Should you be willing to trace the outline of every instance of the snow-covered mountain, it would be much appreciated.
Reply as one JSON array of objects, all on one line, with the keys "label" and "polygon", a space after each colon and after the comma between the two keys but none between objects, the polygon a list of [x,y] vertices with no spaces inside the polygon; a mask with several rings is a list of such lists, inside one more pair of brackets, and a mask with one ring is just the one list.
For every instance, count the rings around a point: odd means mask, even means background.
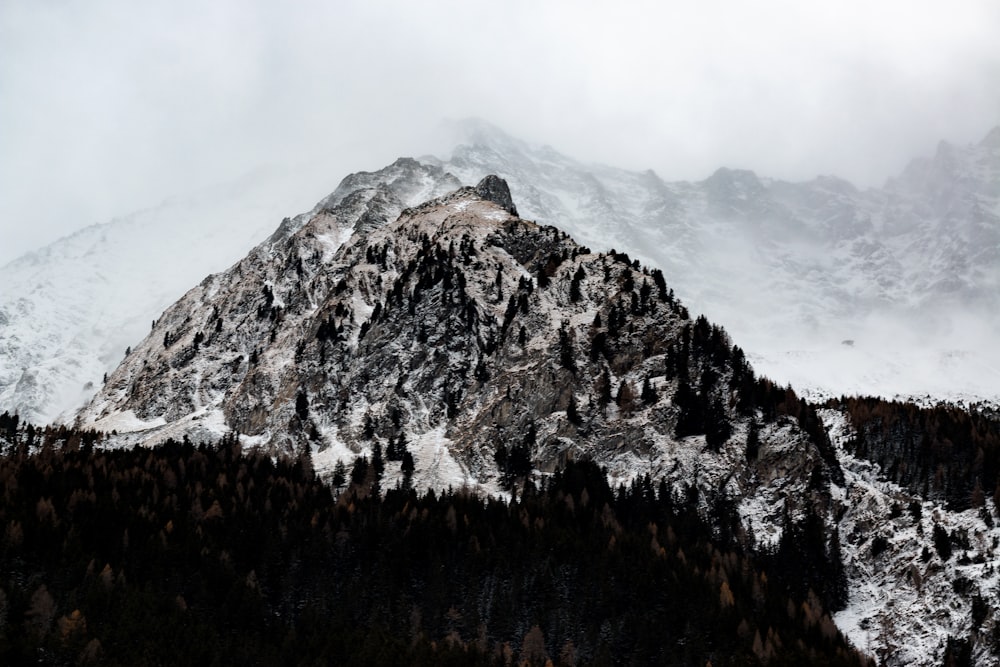
[{"label": "snow-covered mountain", "polygon": [[[291,220],[228,271],[209,277],[164,312],[80,416],[80,426],[116,432],[113,445],[151,444],[169,437],[213,438],[233,430],[247,443],[281,452],[308,451],[319,473],[330,474],[337,462],[374,454],[374,446],[398,454],[386,463],[386,482],[501,492],[511,460],[519,456],[540,475],[573,457],[591,458],[606,466],[613,480],[628,481],[643,473],[665,481],[678,497],[698,497],[707,519],[720,502],[736,507],[747,549],[775,550],[792,526],[819,520],[831,566],[842,557],[847,596],[836,622],[855,644],[891,665],[939,665],[951,640],[967,640],[977,664],[998,665],[991,634],[1000,624],[1000,610],[987,602],[995,597],[1000,529],[992,524],[992,498],[979,510],[954,511],[889,482],[878,466],[848,452],[853,433],[846,417],[833,409],[816,412],[783,390],[755,380],[740,351],[719,328],[689,317],[662,275],[619,253],[593,253],[558,230],[520,219],[506,186],[496,177],[411,207],[403,196],[433,196],[454,180],[443,171],[403,160],[377,173],[354,175],[310,213]],[[961,556],[944,554],[939,531],[964,544]],[[399,449],[412,456],[413,472],[407,474]]]},{"label": "snow-covered mountain", "polygon": [[789,522],[813,513],[832,526],[834,507],[827,482],[843,476],[812,409],[766,381],[757,382],[740,349],[703,318],[692,320],[659,273],[622,254],[597,253],[578,245],[562,231],[518,218],[505,182],[492,175],[472,187],[405,209],[394,185],[356,179],[325,200],[314,214],[291,220],[230,270],[207,278],[166,311],[78,417],[78,426],[113,433],[115,445],[154,444],[168,438],[212,439],[236,431],[246,443],[285,453],[308,451],[318,472],[329,475],[337,463],[372,454],[377,443],[388,454],[387,483],[399,483],[406,471],[389,453],[404,448],[413,457],[412,483],[422,488],[467,487],[497,494],[505,487],[505,476],[551,471],[570,458],[592,458],[606,467],[613,480],[630,481],[642,473],[669,482],[679,497],[696,491],[707,509],[722,501],[738,506],[749,544],[776,546]]},{"label": "snow-covered mountain", "polygon": [[[756,529],[761,540],[777,539],[782,498],[794,496],[784,487],[809,479],[814,468],[830,465],[796,424],[775,424],[762,431],[761,475],[730,476],[745,456],[742,439],[732,438],[729,447],[704,457],[705,436],[680,442],[673,435],[679,407],[672,400],[682,379],[708,402],[718,398],[717,416],[745,436],[749,412],[738,413],[734,391],[751,371],[722,330],[692,321],[659,272],[644,269],[623,254],[593,253],[557,229],[521,220],[504,182],[494,177],[407,209],[392,171],[417,164],[400,162],[379,172],[349,179],[311,214],[291,220],[230,270],[207,278],[159,316],[151,333],[136,346],[78,418],[79,426],[118,433],[120,444],[154,443],[169,437],[214,438],[233,430],[250,442],[288,453],[309,446],[320,471],[371,450],[372,439],[402,436],[416,447],[415,484],[432,487],[470,485],[498,491],[497,442],[517,446],[532,432],[531,460],[546,471],[571,457],[599,453],[614,477],[630,479],[643,470],[660,474],[669,467],[678,484],[696,478],[710,497],[725,487],[742,498],[745,487],[770,487],[758,505],[770,509]],[[746,388],[740,405],[748,406],[754,392]]]},{"label": "snow-covered mountain", "polygon": [[836,527],[849,580],[848,605],[833,618],[853,644],[887,665],[942,664],[949,639],[969,641],[974,665],[994,665],[1000,662],[994,637],[1000,624],[996,599],[1000,578],[996,565],[1000,547],[1000,527],[994,523],[995,506],[988,500],[984,509],[970,508],[958,513],[886,480],[880,467],[847,451],[855,433],[841,412],[824,409],[819,413],[828,429],[846,478],[843,487],[833,488],[841,515]]},{"label": "snow-covered mountain", "polygon": [[[802,184],[773,181],[746,171],[722,169],[703,181],[668,183],[653,174],[580,163],[547,147],[533,147],[479,121],[459,123],[440,157],[420,158],[469,185],[494,172],[509,181],[523,217],[558,226],[594,248],[616,248],[662,269],[689,308],[727,324],[761,372],[815,396],[850,394],[925,397],[929,400],[1000,399],[1000,354],[994,345],[1000,292],[1000,127],[975,146],[957,147],[942,143],[933,157],[917,160],[882,189],[860,191],[838,178],[822,177]],[[177,200],[119,221],[92,227],[0,268],[0,407],[44,423],[69,414],[86,400],[159,312],[199,279],[234,262],[269,233],[288,210],[302,210],[303,175],[277,172],[186,200]],[[406,205],[418,203],[421,192],[399,195]]]}]

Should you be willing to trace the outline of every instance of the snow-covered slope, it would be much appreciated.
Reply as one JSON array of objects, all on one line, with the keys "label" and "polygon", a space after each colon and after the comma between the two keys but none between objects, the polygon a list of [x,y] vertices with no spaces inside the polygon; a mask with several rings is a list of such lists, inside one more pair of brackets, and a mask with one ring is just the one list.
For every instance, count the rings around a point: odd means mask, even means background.
[{"label": "snow-covered slope", "polygon": [[[309,451],[320,474],[330,474],[337,462],[402,445],[414,458],[413,484],[423,487],[463,486],[497,494],[505,486],[496,451],[524,446],[538,476],[572,457],[594,458],[621,482],[646,473],[669,484],[677,497],[689,497],[694,486],[707,519],[719,501],[736,507],[747,548],[776,550],[790,521],[816,514],[844,562],[848,600],[834,620],[856,645],[890,665],[939,665],[950,641],[969,641],[977,665],[1000,664],[991,646],[998,623],[996,562],[1000,530],[992,525],[992,499],[982,511],[950,512],[886,481],[877,466],[849,454],[850,427],[839,411],[819,411],[832,443],[827,450],[794,418],[767,415],[767,403],[746,407],[745,363],[723,333],[692,322],[665,283],[621,254],[593,253],[558,230],[518,219],[510,197],[495,178],[415,207],[405,207],[397,192],[434,192],[447,177],[403,161],[378,174],[354,176],[310,214],[287,222],[231,270],[209,277],[165,311],[78,419],[81,426],[116,432],[111,446],[152,444],[169,437],[212,437],[235,430],[246,443],[285,452]],[[677,436],[681,376],[718,378],[707,386],[732,428],[721,444],[710,446],[707,435]],[[404,482],[401,462],[386,464],[386,485]],[[683,374],[676,359],[688,337],[692,362]],[[760,443],[751,453],[751,427]],[[394,189],[378,179],[392,174]]]},{"label": "snow-covered slope", "polygon": [[837,529],[850,584],[848,606],[834,617],[838,626],[857,647],[877,657],[884,665],[942,664],[948,639],[973,642],[973,665],[1000,665],[995,639],[1000,628],[1000,607],[996,604],[1000,578],[997,564],[1000,557],[1000,527],[994,524],[995,509],[991,498],[984,498],[984,508],[956,512],[925,500],[885,480],[878,466],[850,454],[845,447],[854,434],[844,415],[834,410],[821,411],[845,474],[845,485],[834,492],[840,517]]},{"label": "snow-covered slope", "polygon": [[[308,447],[320,472],[329,473],[335,462],[404,442],[415,460],[414,485],[436,487],[463,485],[499,492],[503,473],[496,457],[499,445],[513,452],[523,447],[529,463],[544,473],[573,457],[594,457],[619,481],[647,473],[671,481],[680,497],[696,485],[707,508],[721,496],[738,505],[758,544],[776,544],[787,518],[830,503],[812,481],[840,474],[795,420],[777,419],[759,429],[759,451],[746,461],[752,380],[743,358],[721,330],[690,319],[659,274],[642,269],[625,256],[590,252],[556,229],[517,219],[505,185],[493,176],[478,185],[406,210],[388,189],[364,187],[322,208],[292,234],[276,234],[227,272],[209,277],[161,315],[150,335],[133,350],[78,419],[81,427],[117,432],[118,445],[154,443],[168,437],[210,437],[232,430],[247,442],[290,453]],[[732,430],[713,445],[704,435],[674,436],[682,407],[673,400],[681,383],[688,383]],[[399,480],[401,464],[388,463],[389,483]]]}]

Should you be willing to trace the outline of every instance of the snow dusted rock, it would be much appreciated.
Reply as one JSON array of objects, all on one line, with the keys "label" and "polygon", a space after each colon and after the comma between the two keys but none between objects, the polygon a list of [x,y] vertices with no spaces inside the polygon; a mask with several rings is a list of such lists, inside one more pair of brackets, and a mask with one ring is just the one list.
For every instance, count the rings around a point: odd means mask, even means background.
[{"label": "snow dusted rock", "polygon": [[[816,397],[863,395],[909,398],[929,395],[938,400],[1000,399],[1000,356],[992,342],[1000,323],[1000,160],[996,129],[979,144],[962,147],[942,144],[933,158],[916,160],[883,188],[860,190],[844,180],[824,175],[799,184],[761,177],[751,171],[722,168],[700,182],[665,182],[651,171],[635,172],[578,162],[547,147],[534,147],[480,121],[467,121],[456,126],[458,145],[447,159],[421,158],[453,172],[465,183],[475,183],[486,173],[497,173],[510,183],[524,217],[560,227],[586,245],[621,249],[662,270],[689,308],[727,326],[762,373]],[[856,342],[849,350],[840,343],[847,338]]]},{"label": "snow dusted rock", "polygon": [[[997,622],[995,606],[997,532],[973,513],[949,513],[884,482],[877,467],[847,455],[841,444],[849,434],[837,412],[822,413],[837,448],[826,453],[795,419],[779,416],[760,425],[755,452],[747,452],[755,424],[738,409],[743,359],[734,351],[719,364],[712,355],[732,345],[719,330],[721,346],[692,346],[689,378],[720,374],[714,389],[733,431],[718,447],[709,447],[705,434],[677,438],[679,374],[675,355],[699,324],[691,321],[658,273],[646,271],[624,254],[595,254],[556,229],[520,219],[472,186],[411,206],[384,183],[372,178],[323,202],[309,216],[287,221],[272,237],[228,271],[208,278],[159,316],[152,333],[131,352],[79,419],[79,425],[117,432],[116,444],[152,444],[168,437],[210,438],[234,430],[248,443],[280,452],[309,451],[320,473],[329,473],[336,462],[403,443],[415,460],[414,483],[421,487],[463,486],[498,493],[504,484],[495,453],[525,446],[538,476],[575,457],[590,457],[604,465],[615,482],[646,474],[665,481],[678,498],[695,489],[706,517],[720,501],[736,507],[747,546],[777,550],[787,521],[815,515],[844,558],[850,600],[835,620],[859,647],[894,664],[939,664],[948,640],[992,634]],[[934,544],[935,525],[969,545],[945,560]],[[979,664],[997,664],[985,640],[973,647]],[[404,477],[399,461],[388,461],[385,484],[396,484]],[[726,175],[727,187],[753,188],[746,175]],[[851,190],[833,182],[830,190]],[[642,396],[647,381],[653,395]]]},{"label": "snow dusted rock", "polygon": [[486,176],[476,185],[475,190],[477,194],[485,200],[493,202],[512,215],[517,216],[517,211],[512,199],[508,185],[504,180],[495,175],[491,174]]},{"label": "snow dusted rock", "polygon": [[996,603],[1000,577],[1000,527],[983,520],[994,513],[992,498],[985,499],[985,509],[954,512],[885,481],[879,466],[850,455],[843,446],[854,435],[845,416],[836,410],[825,410],[821,412],[845,472],[845,485],[833,491],[839,519],[837,530],[849,581],[848,606],[834,617],[837,624],[855,646],[878,658],[882,665],[941,665],[949,640],[972,641],[973,665],[1000,665],[996,638],[1000,622],[1000,608]]},{"label": "snow dusted rock", "polygon": [[[91,226],[0,268],[0,412],[10,411],[38,424],[69,418],[94,395],[105,373],[114,370],[126,350],[150,331],[150,321],[205,276],[231,265],[274,231],[275,221],[290,210],[301,210],[301,193],[309,191],[325,178],[323,173],[261,172],[235,183],[206,190],[190,197],[168,200],[161,205],[109,223]],[[407,207],[461,187],[455,177],[434,166],[403,159],[379,171],[354,173],[310,212],[286,220],[275,234],[285,237],[352,192],[381,187]]]}]

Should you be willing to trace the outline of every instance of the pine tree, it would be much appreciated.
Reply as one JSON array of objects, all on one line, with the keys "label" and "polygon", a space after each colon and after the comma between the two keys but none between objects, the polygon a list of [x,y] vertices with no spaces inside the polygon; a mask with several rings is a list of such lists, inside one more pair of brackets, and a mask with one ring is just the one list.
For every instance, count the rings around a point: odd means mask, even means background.
[{"label": "pine tree", "polygon": [[295,410],[296,414],[301,422],[304,422],[308,419],[309,407],[308,399],[304,391],[300,390],[297,394],[296,399]]},{"label": "pine tree", "polygon": [[570,287],[570,300],[575,303],[579,301],[582,297],[580,286],[583,279],[586,275],[583,269],[582,265],[580,265],[574,275]]},{"label": "pine tree", "polygon": [[403,451],[401,465],[401,471],[403,475],[403,484],[404,488],[410,488],[412,484],[412,477],[415,470],[415,463],[412,454],[407,450]]},{"label": "pine tree", "polygon": [[602,409],[602,410],[610,403],[612,398],[611,389],[611,380],[606,367],[602,372],[597,381],[598,402]]},{"label": "pine tree", "polygon": [[654,404],[658,399],[658,395],[654,388],[653,388],[649,377],[647,376],[644,380],[641,392],[641,399],[644,404],[648,406]]},{"label": "pine tree", "polygon": [[679,412],[674,434],[680,438],[704,432],[704,419],[699,398],[692,389],[689,382],[682,377],[678,382],[678,387],[673,398],[673,404],[678,408]]},{"label": "pine tree", "polygon": [[759,425],[756,418],[752,418],[749,424],[745,451],[746,459],[750,462],[756,461],[759,453]]},{"label": "pine tree", "polygon": [[711,450],[716,451],[727,441],[731,434],[732,429],[727,416],[721,402],[720,398],[717,397],[707,405],[705,424],[706,443]]},{"label": "pine tree", "polygon": [[372,465],[376,473],[376,475],[380,477],[384,471],[385,463],[384,465],[383,450],[381,444],[377,440],[374,444],[373,449]]},{"label": "pine tree", "polygon": [[549,277],[546,271],[546,265],[542,264],[539,268],[537,272],[537,279],[538,287],[543,288],[548,287],[550,283]]},{"label": "pine tree", "polygon": [[338,460],[334,468],[331,481],[332,485],[336,488],[340,488],[346,483],[346,467],[343,460]]},{"label": "pine tree", "polygon": [[566,323],[564,322],[559,331],[560,360],[562,365],[573,373],[577,373],[577,367],[575,362],[574,353]]},{"label": "pine tree", "polygon": [[634,409],[635,397],[635,393],[630,383],[624,379],[619,386],[616,399],[617,404],[623,416],[630,416]]},{"label": "pine tree", "polygon": [[567,407],[567,419],[574,425],[578,426],[583,422],[578,412],[578,408],[575,395],[571,393]]}]

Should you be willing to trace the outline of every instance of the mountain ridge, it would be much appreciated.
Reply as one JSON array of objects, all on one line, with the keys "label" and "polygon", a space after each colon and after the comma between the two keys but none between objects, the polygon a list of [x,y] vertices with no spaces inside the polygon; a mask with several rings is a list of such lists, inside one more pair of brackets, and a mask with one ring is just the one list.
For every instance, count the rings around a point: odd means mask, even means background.
[{"label": "mountain ridge", "polygon": [[[474,184],[487,173],[500,173],[512,184],[524,217],[559,226],[594,247],[615,247],[665,271],[684,302],[735,332],[761,371],[818,399],[847,394],[957,401],[1000,400],[1000,361],[988,342],[999,310],[998,235],[1000,156],[987,135],[978,145],[944,151],[965,176],[947,179],[947,170],[920,167],[934,158],[919,159],[883,189],[860,190],[833,176],[795,184],[759,177],[748,171],[721,169],[701,181],[667,183],[650,171],[636,172],[579,163],[547,147],[535,148],[484,123],[474,123],[447,160],[428,156],[423,163],[457,175],[448,188]],[[184,204],[105,226],[50,246],[49,259],[30,270],[15,261],[0,271],[0,406],[37,421],[67,420],[142,333],[147,322],[195,281],[237,259],[274,228],[259,218],[236,235],[224,231],[220,219],[251,220],[253,205],[236,212],[206,197],[203,204]],[[922,179],[930,178],[949,196],[928,198]],[[248,191],[259,201],[275,195],[266,185]],[[424,197],[416,180],[408,192],[411,204]],[[211,257],[217,243],[229,260]],[[85,241],[91,255],[73,247]],[[924,360],[918,367],[906,361],[915,356]]]}]

